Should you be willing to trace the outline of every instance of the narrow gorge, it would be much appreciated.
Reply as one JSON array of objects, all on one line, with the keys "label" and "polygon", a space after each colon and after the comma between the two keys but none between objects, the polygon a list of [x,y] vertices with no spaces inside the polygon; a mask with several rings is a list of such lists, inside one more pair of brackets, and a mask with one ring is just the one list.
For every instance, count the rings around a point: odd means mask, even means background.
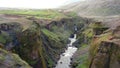
[{"label": "narrow gorge", "polygon": [[1,5],[0,8],[0,68],[119,68],[120,66],[120,24],[119,7],[120,1],[116,0],[85,0],[83,1],[77,1],[71,4],[57,8],[53,9],[36,9],[6,8],[1,8]]},{"label": "narrow gorge", "polygon": [[[65,18],[58,20],[51,21],[50,24],[47,20],[41,20],[33,18],[26,18],[22,17],[14,18],[13,16],[9,16],[3,15],[0,17],[2,18],[0,26],[1,28],[1,48],[6,50],[9,51],[8,54],[12,52],[13,53],[18,54],[20,58],[28,63],[31,67],[36,68],[51,68],[55,67],[57,63],[60,58],[60,54],[64,53],[65,52],[71,53],[70,55],[71,55],[70,58],[67,59],[70,60],[74,52],[78,49],[73,46],[73,48],[71,48],[73,43],[75,42],[75,38],[77,38],[78,30],[79,32],[82,28],[87,19],[85,19],[81,17],[69,18]],[[76,23],[77,26],[76,28],[77,30],[76,32],[74,28]],[[1,60],[5,61],[4,58],[2,56],[1,59]],[[18,64],[19,67],[23,66],[22,64]],[[71,62],[66,61],[68,63],[68,67]],[[6,60],[7,61],[9,60],[9,56],[8,58],[5,58]],[[70,43],[69,46],[66,44]],[[70,51],[73,50],[73,53]],[[8,67],[11,67],[9,64]],[[5,64],[6,66],[6,63],[2,63]],[[68,50],[68,51],[66,50],[67,48]],[[10,21],[5,21],[8,20]],[[20,21],[23,20],[25,21]],[[73,38],[74,36],[74,39],[72,39]],[[48,24],[46,23],[48,22]],[[73,23],[74,21],[75,23]],[[75,32],[75,36],[74,35]],[[69,40],[67,39],[69,38]],[[14,63],[10,63],[12,64]],[[11,65],[13,66],[15,65]],[[23,22],[25,23],[22,23]],[[70,41],[71,40],[71,43]]]}]

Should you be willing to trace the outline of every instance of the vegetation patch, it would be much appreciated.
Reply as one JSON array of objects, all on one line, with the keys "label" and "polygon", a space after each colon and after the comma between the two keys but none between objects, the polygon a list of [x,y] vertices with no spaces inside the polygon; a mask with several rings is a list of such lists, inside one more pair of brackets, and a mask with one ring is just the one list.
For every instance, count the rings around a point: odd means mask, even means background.
[{"label": "vegetation patch", "polygon": [[63,18],[67,17],[63,14],[55,10],[0,10],[0,14],[7,14],[20,15],[26,15],[28,17],[35,16],[33,17],[44,19],[54,19]]},{"label": "vegetation patch", "polygon": [[59,41],[60,40],[59,35],[56,34],[46,29],[42,29],[42,32],[48,37],[53,40]]},{"label": "vegetation patch", "polygon": [[93,30],[90,28],[86,29],[84,32],[83,30],[83,35],[84,33],[86,37],[87,36],[89,38],[93,37],[94,33],[93,35]]},{"label": "vegetation patch", "polygon": [[95,55],[101,42],[103,41],[107,41],[108,40],[112,37],[112,33],[105,33],[107,34],[102,34],[98,37],[94,38],[91,43],[90,51],[90,55],[93,56]]}]

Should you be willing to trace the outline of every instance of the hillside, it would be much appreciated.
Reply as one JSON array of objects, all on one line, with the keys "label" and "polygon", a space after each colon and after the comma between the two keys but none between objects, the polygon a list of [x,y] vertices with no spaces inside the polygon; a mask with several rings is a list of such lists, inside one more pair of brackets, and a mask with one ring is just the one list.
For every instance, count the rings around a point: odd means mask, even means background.
[{"label": "hillside", "polygon": [[27,18],[32,17],[33,17],[33,16],[40,19],[47,19],[51,20],[52,19],[56,19],[65,18],[66,16],[61,13],[60,13],[55,10],[48,9],[46,10],[39,10],[35,9],[37,10],[33,9],[10,9],[12,8],[9,9],[5,8],[7,9],[2,9],[0,10],[0,14],[5,14],[10,15],[14,16],[12,15],[20,16],[29,17]]},{"label": "hillside", "polygon": [[120,4],[119,6],[120,2],[119,0],[85,0],[87,1],[73,3],[65,6],[61,8],[64,9],[66,11],[74,11],[80,14],[80,15],[95,16],[108,16],[115,15],[119,15],[120,11],[119,12],[120,8]]}]

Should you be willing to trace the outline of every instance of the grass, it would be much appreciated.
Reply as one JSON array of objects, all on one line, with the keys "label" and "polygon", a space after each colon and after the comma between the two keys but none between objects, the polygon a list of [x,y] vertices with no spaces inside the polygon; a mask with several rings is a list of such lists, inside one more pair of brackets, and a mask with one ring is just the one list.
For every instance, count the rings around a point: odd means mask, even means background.
[{"label": "grass", "polygon": [[87,68],[87,67],[84,63],[83,65],[80,65],[76,68]]},{"label": "grass", "polygon": [[11,41],[11,39],[8,34],[9,33],[3,32],[0,34],[0,43],[1,43],[5,44],[6,42]]},{"label": "grass", "polygon": [[91,28],[102,28],[105,27],[101,24],[95,23],[93,23],[88,26]]},{"label": "grass", "polygon": [[82,33],[84,34],[89,38],[91,38],[93,35],[93,31],[90,27],[89,29],[87,29]]},{"label": "grass", "polygon": [[5,56],[1,54],[0,57],[0,61],[2,61],[2,63],[5,59]]},{"label": "grass", "polygon": [[52,68],[52,67],[54,63],[49,57],[48,59],[48,67]]},{"label": "grass", "polygon": [[79,62],[78,66],[75,68],[88,68],[88,63],[89,65],[88,58],[88,54],[83,54],[85,55],[81,55],[77,61]]},{"label": "grass", "polygon": [[89,46],[88,45],[88,44],[83,43],[79,45],[82,47],[79,47],[79,50],[81,50]]},{"label": "grass", "polygon": [[3,35],[0,34],[0,43],[6,43],[6,41]]},{"label": "grass", "polygon": [[[21,59],[17,54],[14,54],[14,53],[10,53],[9,52],[3,49],[0,48],[0,52],[2,53],[0,54],[0,61],[2,61],[2,63],[4,63],[4,61],[7,61],[8,59],[6,58],[6,56],[10,56],[9,59],[12,59],[12,60],[10,60],[11,62],[10,64],[12,64],[12,63],[14,64],[16,63],[22,65],[22,67],[25,67],[25,68],[32,68],[28,65],[28,63],[26,63],[24,60]],[[12,60],[13,60],[13,61]],[[7,63],[6,64],[7,64]]]},{"label": "grass", "polygon": [[68,15],[67,16],[73,17],[77,17],[77,13],[75,12],[70,12],[66,14]]},{"label": "grass", "polygon": [[[76,62],[75,68],[88,68],[89,64],[88,59],[88,52],[86,52],[81,54],[75,58],[75,64]],[[89,46],[86,44],[81,44],[81,46],[78,50],[78,52],[80,52],[85,51],[83,50]]]},{"label": "grass", "polygon": [[53,40],[57,41],[61,40],[59,38],[59,36],[52,32],[46,29],[42,29],[42,32],[48,37]]},{"label": "grass", "polygon": [[72,32],[69,30],[65,30],[64,27],[60,28],[56,27],[58,26],[53,26],[52,29],[53,32],[60,36],[61,39],[64,40],[68,38]]},{"label": "grass", "polygon": [[0,14],[7,14],[20,15],[27,15],[27,17],[34,16],[37,18],[48,19],[53,19],[67,17],[63,14],[58,12],[59,11],[51,10],[0,10]]},{"label": "grass", "polygon": [[82,63],[84,64],[80,64],[75,68],[87,68],[89,67],[85,64],[87,63]]}]

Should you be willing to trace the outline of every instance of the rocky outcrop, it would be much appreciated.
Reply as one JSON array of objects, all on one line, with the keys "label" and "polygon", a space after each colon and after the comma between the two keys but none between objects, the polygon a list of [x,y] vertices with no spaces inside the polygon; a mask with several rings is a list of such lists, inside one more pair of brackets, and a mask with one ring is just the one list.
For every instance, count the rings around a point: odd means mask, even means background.
[{"label": "rocky outcrop", "polygon": [[[10,22],[2,23],[0,29],[1,29],[1,33],[0,38],[1,39],[0,41],[2,45],[0,46],[4,49],[8,50],[17,54],[30,65],[34,68],[53,68],[56,64],[59,58],[60,58],[60,54],[63,53],[66,47],[66,45],[68,42],[68,38],[70,35],[70,34],[74,33],[74,29],[73,26],[76,25],[77,25],[78,29],[78,32],[75,33],[80,34],[79,32],[84,30],[85,29],[81,29],[88,24],[89,24],[88,19],[80,18],[82,17],[70,18],[66,18],[58,20],[55,20],[50,22],[43,25],[41,25],[41,21],[40,23],[36,18],[34,19],[24,19],[20,17],[19,20],[20,21],[12,19],[14,21]],[[26,22],[24,22],[20,20],[24,20]],[[82,41],[84,41],[83,39]]]},{"label": "rocky outcrop", "polygon": [[[41,32],[41,28],[39,24],[37,23],[39,22],[33,21],[32,23],[28,23],[30,24],[29,27],[28,27],[24,29],[25,28],[23,27],[27,25],[22,26],[19,22],[4,23],[0,24],[1,28],[0,27],[1,32],[0,37],[0,43],[1,43],[0,47],[2,47],[4,49],[8,50],[17,54],[24,60],[28,63],[34,68],[45,68],[49,67],[51,68],[55,65],[57,60],[59,59],[59,55],[64,51],[65,46],[63,40],[59,38],[59,36],[53,33],[47,29],[44,32],[44,28]],[[49,34],[50,33],[54,34],[53,35],[53,36]],[[49,33],[46,33],[47,32]]]},{"label": "rocky outcrop", "polygon": [[93,31],[94,35],[98,35],[103,34],[104,31],[110,28],[106,27],[105,28],[102,24],[102,22],[95,22],[93,26]]},{"label": "rocky outcrop", "polygon": [[27,63],[23,60],[17,55],[13,53],[11,53],[7,51],[0,48],[0,68],[33,68],[27,64],[29,63]]},{"label": "rocky outcrop", "polygon": [[119,68],[120,64],[119,59],[120,61],[119,55],[120,57],[120,50],[119,52],[120,48],[120,42],[119,44],[120,40],[119,36],[120,38],[119,33],[120,29],[119,26],[117,27],[115,28],[117,29],[109,30],[106,31],[100,35],[93,38],[93,41],[90,48],[90,55],[91,61],[90,59],[91,62],[89,68]]},{"label": "rocky outcrop", "polygon": [[[80,20],[75,18],[75,22],[73,18],[69,19],[62,19],[59,21],[53,21],[49,24],[50,26],[50,28],[47,28],[47,24],[45,29],[44,26],[40,27],[40,23],[39,22],[35,20],[29,23],[29,27],[23,27],[27,25],[22,25],[23,23],[22,24],[18,22],[8,23],[1,24],[1,35],[5,35],[2,33],[6,33],[5,36],[2,36],[1,39],[5,40],[5,42],[1,41],[3,45],[1,47],[5,49],[13,52],[17,54],[24,60],[28,63],[34,68],[53,68],[55,65],[57,61],[60,57],[60,54],[63,53],[66,47],[67,41],[67,39],[74,30],[70,27],[73,27],[74,23],[73,23],[74,21],[77,25],[81,25],[81,21],[82,23],[86,20],[82,20],[82,18],[80,23]],[[81,28],[80,26],[79,30]],[[3,38],[6,37],[8,38]]]},{"label": "rocky outcrop", "polygon": [[120,64],[119,59],[120,61],[119,57],[120,53],[119,49],[120,51],[120,45],[118,44],[117,44],[120,40],[115,40],[111,41],[102,41],[100,45],[100,47],[99,47],[97,52],[93,58],[93,60],[91,62],[90,68],[119,68]]},{"label": "rocky outcrop", "polygon": [[103,33],[103,32],[109,28],[105,27],[102,27],[104,28],[94,28],[93,31],[95,35],[99,35]]}]

